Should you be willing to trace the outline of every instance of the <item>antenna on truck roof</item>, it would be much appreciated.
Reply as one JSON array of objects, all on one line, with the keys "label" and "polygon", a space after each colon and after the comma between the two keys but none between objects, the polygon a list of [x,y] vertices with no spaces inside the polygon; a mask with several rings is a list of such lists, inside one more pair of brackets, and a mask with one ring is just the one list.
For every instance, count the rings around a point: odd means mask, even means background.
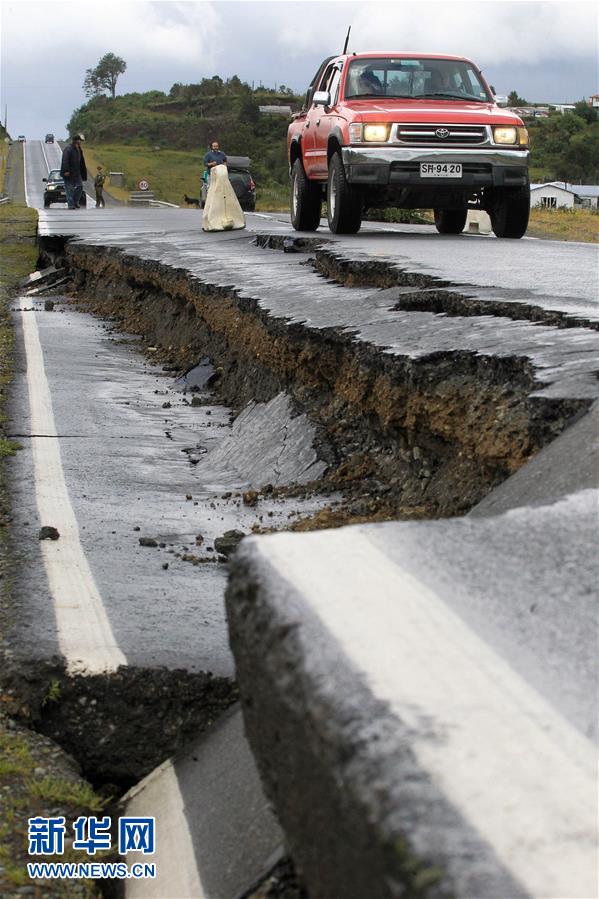
[{"label": "antenna on truck roof", "polygon": [[345,41],[342,55],[346,55],[351,29],[351,24],[348,29]]}]

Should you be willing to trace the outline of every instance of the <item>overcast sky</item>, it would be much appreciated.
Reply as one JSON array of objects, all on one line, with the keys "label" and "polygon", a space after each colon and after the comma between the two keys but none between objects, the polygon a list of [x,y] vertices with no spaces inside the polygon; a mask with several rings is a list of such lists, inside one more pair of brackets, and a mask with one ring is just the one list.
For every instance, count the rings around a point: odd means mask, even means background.
[{"label": "overcast sky", "polygon": [[599,91],[597,72],[597,5],[593,2],[467,0],[373,2],[264,2],[227,2],[150,2],[146,0],[54,2],[0,0],[1,70],[0,96],[2,121],[8,104],[8,128],[13,137],[22,132],[32,139],[51,131],[61,137],[73,110],[86,101],[81,87],[87,68],[95,66],[103,54],[110,51],[124,58],[129,68],[118,84],[118,93],[156,89],[168,91],[174,82],[195,83],[205,76],[238,74],[243,80],[272,86],[283,83],[302,93],[324,56],[341,51],[347,26],[352,24],[351,50],[383,49],[457,53],[474,59],[500,94],[515,89],[529,101],[573,101]]}]

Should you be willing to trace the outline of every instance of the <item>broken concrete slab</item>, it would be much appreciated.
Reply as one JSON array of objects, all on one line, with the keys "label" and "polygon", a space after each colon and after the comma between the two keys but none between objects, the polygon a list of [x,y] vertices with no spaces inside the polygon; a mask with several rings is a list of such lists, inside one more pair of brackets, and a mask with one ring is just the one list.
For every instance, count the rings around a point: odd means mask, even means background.
[{"label": "broken concrete slab", "polygon": [[51,283],[65,274],[64,270],[53,265],[51,265],[41,270],[36,270],[20,281],[18,285],[21,288],[26,288],[32,285],[39,284],[43,282]]},{"label": "broken concrete slab", "polygon": [[227,610],[248,736],[266,786],[313,899],[388,899],[402,895],[469,898],[594,896],[596,828],[596,681],[594,592],[598,570],[591,562],[596,535],[597,491],[584,491],[547,507],[515,510],[493,518],[360,526],[313,534],[248,538],[235,555],[227,597]]},{"label": "broken concrete slab", "polygon": [[269,484],[277,486],[295,483],[302,484],[318,480],[327,468],[327,463],[319,459],[315,446],[316,430],[305,414],[293,415],[290,399],[286,394],[280,393],[267,403],[250,402],[233,422],[229,435],[203,459],[198,468],[200,475],[211,480],[241,479],[254,488]]},{"label": "broken concrete slab", "polygon": [[32,289],[26,291],[26,296],[29,297],[35,296],[49,290],[54,290],[70,281],[70,277],[64,277],[57,280],[48,282]]},{"label": "broken concrete slab", "polygon": [[[218,723],[174,758],[167,761],[125,795],[119,807],[120,815],[156,818],[156,853],[143,856],[143,862],[156,862],[158,876],[152,880],[126,880],[126,899],[164,899],[171,896],[180,899],[237,899],[259,883],[283,855],[282,834],[264,796],[253,758],[244,736],[241,710],[236,706],[220,718]],[[130,853],[126,861],[131,864],[140,860],[140,853]]]}]

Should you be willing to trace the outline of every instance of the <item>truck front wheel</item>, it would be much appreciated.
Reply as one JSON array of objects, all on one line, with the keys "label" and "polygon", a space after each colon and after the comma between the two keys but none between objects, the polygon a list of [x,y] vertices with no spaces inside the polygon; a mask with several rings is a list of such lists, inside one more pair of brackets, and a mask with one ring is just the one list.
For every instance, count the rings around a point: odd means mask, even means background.
[{"label": "truck front wheel", "polygon": [[505,188],[498,190],[492,201],[490,211],[491,224],[493,231],[498,238],[520,238],[525,234],[528,225],[530,210],[530,187],[523,187]]},{"label": "truck front wheel", "polygon": [[362,217],[362,198],[351,186],[346,179],[343,163],[339,154],[335,153],[332,157],[329,164],[327,195],[327,212],[329,228],[333,233],[344,234],[357,233],[360,229]]},{"label": "truck front wheel", "polygon": [[467,215],[467,209],[456,209],[448,210],[434,209],[434,220],[437,231],[442,234],[458,234],[463,231],[466,223]]},{"label": "truck front wheel", "polygon": [[293,165],[291,175],[291,194],[290,198],[291,222],[294,229],[300,231],[316,231],[320,223],[322,200],[322,194],[321,185],[312,183],[307,177],[300,159],[296,159]]}]

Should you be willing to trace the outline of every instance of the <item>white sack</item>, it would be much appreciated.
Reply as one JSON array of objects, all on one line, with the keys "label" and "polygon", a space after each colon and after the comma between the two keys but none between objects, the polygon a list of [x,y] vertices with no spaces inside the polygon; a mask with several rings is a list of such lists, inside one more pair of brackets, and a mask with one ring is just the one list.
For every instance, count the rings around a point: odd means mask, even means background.
[{"label": "white sack", "polygon": [[226,165],[222,164],[212,167],[210,174],[210,178],[206,201],[203,213],[203,231],[224,231],[245,228],[245,218],[234,190],[228,178],[228,170]]}]

